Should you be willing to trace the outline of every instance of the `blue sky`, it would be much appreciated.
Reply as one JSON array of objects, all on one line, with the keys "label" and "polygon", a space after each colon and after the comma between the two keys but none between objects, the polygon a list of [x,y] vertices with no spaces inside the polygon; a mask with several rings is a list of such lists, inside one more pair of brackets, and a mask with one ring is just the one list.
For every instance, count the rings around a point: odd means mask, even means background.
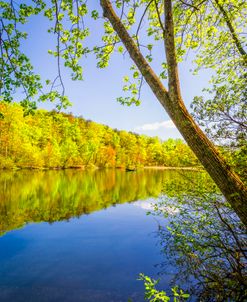
[{"label": "blue sky", "polygon": [[[156,99],[147,85],[142,88],[142,102],[140,106],[123,106],[116,101],[116,98],[123,95],[122,88],[123,84],[122,79],[128,73],[129,67],[132,63],[127,54],[124,56],[117,54],[113,56],[109,67],[105,69],[100,69],[96,68],[96,61],[92,55],[87,58],[82,60],[82,64],[84,71],[84,81],[72,82],[69,77],[69,71],[65,70],[63,75],[66,88],[66,93],[73,104],[67,111],[79,116],[104,124],[108,125],[113,128],[121,129],[151,136],[158,136],[162,139],[175,138],[181,138],[181,136],[173,124],[163,108]],[[40,16],[34,16],[25,27],[29,34],[29,39],[23,42],[23,50],[30,56],[35,68],[35,72],[40,73],[44,79],[48,78],[53,79],[56,75],[56,62],[54,58],[47,54],[47,50],[53,47],[53,37],[47,34],[47,29],[48,23]],[[182,92],[187,108],[195,95],[200,95],[203,87],[207,86],[208,78],[207,74],[196,76],[192,76],[190,72],[191,66],[190,59],[179,65]],[[91,19],[91,35],[89,39],[89,43],[96,44],[101,30],[95,22]],[[54,109],[54,104],[41,103],[39,107],[47,109]],[[161,57],[165,56],[163,48],[156,50],[156,55]]]}]

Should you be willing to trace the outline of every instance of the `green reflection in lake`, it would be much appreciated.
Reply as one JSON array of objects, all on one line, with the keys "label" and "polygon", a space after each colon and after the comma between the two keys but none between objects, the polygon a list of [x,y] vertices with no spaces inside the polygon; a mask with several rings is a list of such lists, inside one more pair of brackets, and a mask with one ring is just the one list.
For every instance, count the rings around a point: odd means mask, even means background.
[{"label": "green reflection in lake", "polygon": [[[157,197],[161,194],[163,190],[177,193],[190,188],[195,188],[195,183],[201,186],[205,181],[205,174],[200,172],[179,171],[145,170],[134,172],[127,172],[119,170],[107,170],[85,171],[75,170],[53,171],[32,171],[25,170],[13,172],[1,171],[0,178],[0,235],[14,229],[22,227],[29,222],[53,222],[68,219],[72,217],[76,217],[106,208],[112,205],[143,199],[150,197]],[[194,181],[191,183],[191,174]]]}]

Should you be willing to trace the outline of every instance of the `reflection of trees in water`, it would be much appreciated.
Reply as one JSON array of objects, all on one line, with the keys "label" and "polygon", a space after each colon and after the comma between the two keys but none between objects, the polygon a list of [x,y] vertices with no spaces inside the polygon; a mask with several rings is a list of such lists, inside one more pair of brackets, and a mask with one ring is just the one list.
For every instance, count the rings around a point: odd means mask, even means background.
[{"label": "reflection of trees in water", "polygon": [[[179,284],[186,290],[196,296],[198,301],[246,301],[247,297],[247,244],[246,229],[237,216],[231,209],[222,199],[223,198],[215,193],[200,193],[196,192],[197,196],[185,195],[178,197],[167,197],[159,204],[155,206],[154,214],[160,216],[167,217],[167,223],[165,227],[160,226],[158,233],[163,251],[168,259],[166,263],[161,264],[161,271],[165,271],[166,264],[174,264],[178,269],[174,280],[175,284]],[[173,209],[173,215],[171,215],[171,209]]]},{"label": "reflection of trees in water", "polygon": [[1,172],[0,179],[0,233],[20,227],[29,222],[38,222],[42,221],[51,222],[68,219],[72,217],[78,217],[110,206],[116,204],[129,202],[150,197],[158,197],[163,189],[163,184],[182,183],[180,174],[176,171],[164,171],[146,170],[128,173],[120,170],[109,169],[109,170],[84,171],[80,170],[50,171],[33,171],[25,170],[13,172]]}]

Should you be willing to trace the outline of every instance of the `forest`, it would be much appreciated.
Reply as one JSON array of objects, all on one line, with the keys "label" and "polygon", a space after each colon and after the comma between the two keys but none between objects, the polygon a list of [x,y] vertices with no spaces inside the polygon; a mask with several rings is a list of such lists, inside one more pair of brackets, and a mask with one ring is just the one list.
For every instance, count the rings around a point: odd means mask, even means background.
[{"label": "forest", "polygon": [[9,104],[5,102],[0,102],[0,109],[1,116],[0,125],[0,168],[4,169],[21,168],[76,168],[91,167],[128,168],[135,169],[139,167],[150,166],[181,167],[191,167],[200,166],[198,161],[188,146],[180,139],[170,139],[163,142],[157,137],[150,137],[125,131],[120,131],[92,121],[86,120],[81,117],[75,117],[71,114],[59,113],[55,111],[37,110],[32,114],[25,116],[23,107],[16,103]]}]

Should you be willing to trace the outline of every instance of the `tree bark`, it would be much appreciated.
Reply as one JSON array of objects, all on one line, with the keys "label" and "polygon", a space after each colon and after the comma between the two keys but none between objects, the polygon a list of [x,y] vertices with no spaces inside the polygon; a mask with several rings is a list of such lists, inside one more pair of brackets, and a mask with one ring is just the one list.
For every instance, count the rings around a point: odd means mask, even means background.
[{"label": "tree bark", "polygon": [[167,112],[174,123],[192,150],[196,155],[206,170],[210,175],[243,223],[247,226],[247,189],[241,181],[239,177],[233,172],[229,166],[221,156],[214,146],[195,122],[185,106],[181,96],[175,51],[172,7],[171,0],[165,0],[165,45],[168,68],[169,84],[169,93],[158,77],[152,69],[140,51],[115,12],[109,0],[100,0],[101,5],[104,17],[108,19],[121,40],[125,46],[130,56],[144,77],[146,81],[161,104]]}]

